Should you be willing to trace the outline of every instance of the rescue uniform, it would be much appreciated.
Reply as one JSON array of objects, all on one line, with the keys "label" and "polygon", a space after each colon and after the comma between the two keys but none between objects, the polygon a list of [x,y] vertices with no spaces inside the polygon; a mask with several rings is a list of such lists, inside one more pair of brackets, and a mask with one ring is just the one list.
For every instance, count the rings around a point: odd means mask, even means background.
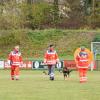
[{"label": "rescue uniform", "polygon": [[22,57],[20,52],[18,51],[19,52],[13,51],[9,54],[9,55],[8,59],[9,63],[11,66],[11,79],[14,80],[14,79],[18,80],[19,78],[19,68],[22,63]]},{"label": "rescue uniform", "polygon": [[88,54],[85,52],[80,52],[80,54],[76,56],[77,66],[79,73],[80,79],[80,83],[86,82],[87,80],[87,71],[89,67]]},{"label": "rescue uniform", "polygon": [[45,54],[44,59],[44,63],[47,64],[48,68],[48,73],[50,77],[50,80],[54,80],[54,69],[57,62],[59,61],[58,56],[55,50],[52,51],[48,50],[47,51]]}]

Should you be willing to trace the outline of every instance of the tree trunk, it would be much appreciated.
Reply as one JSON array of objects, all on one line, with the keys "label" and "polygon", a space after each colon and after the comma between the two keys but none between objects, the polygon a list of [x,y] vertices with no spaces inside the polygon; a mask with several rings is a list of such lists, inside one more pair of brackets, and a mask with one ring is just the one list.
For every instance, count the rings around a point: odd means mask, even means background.
[{"label": "tree trunk", "polygon": [[59,16],[59,4],[58,0],[54,0],[54,4],[53,2],[54,6],[54,23],[56,26]]}]

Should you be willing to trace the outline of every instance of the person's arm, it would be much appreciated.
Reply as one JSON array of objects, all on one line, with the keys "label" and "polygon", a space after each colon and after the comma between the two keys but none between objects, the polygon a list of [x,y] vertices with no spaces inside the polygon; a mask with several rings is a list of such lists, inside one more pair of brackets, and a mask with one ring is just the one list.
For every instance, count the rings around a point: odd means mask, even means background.
[{"label": "person's arm", "polygon": [[8,60],[7,61],[9,65],[11,65],[12,57],[11,52],[8,56]]},{"label": "person's arm", "polygon": [[46,64],[47,60],[47,53],[45,53],[44,58],[44,64]]},{"label": "person's arm", "polygon": [[20,58],[19,56],[20,64],[22,67],[23,65],[23,61],[21,53],[20,54]]},{"label": "person's arm", "polygon": [[56,60],[56,62],[59,63],[59,58],[57,53],[55,54]]}]

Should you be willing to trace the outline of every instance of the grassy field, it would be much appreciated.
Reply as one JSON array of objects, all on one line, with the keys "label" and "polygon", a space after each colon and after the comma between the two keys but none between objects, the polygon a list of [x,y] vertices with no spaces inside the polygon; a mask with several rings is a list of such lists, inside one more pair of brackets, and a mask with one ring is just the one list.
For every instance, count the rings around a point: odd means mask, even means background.
[{"label": "grassy field", "polygon": [[77,71],[73,71],[71,74],[70,78],[66,80],[63,79],[63,75],[57,71],[56,72],[55,81],[50,81],[48,75],[44,75],[42,71],[22,70],[21,73],[20,80],[18,81],[14,81],[10,80],[10,70],[0,70],[0,100],[100,100],[100,71],[92,71],[94,72],[89,71],[88,74],[88,82],[84,84],[80,84],[79,81],[78,73]]}]

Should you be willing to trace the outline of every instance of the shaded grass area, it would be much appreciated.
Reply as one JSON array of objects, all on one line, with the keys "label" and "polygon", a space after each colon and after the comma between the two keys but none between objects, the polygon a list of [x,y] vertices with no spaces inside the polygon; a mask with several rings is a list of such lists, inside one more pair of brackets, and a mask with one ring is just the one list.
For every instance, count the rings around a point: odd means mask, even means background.
[{"label": "shaded grass area", "polygon": [[21,73],[20,80],[18,81],[11,81],[10,78],[9,73],[11,72],[8,70],[1,70],[0,73],[0,100],[99,100],[100,98],[100,72],[98,71],[92,71],[94,72],[89,71],[88,74],[88,82],[84,84],[80,84],[79,81],[78,73],[77,71],[73,71],[71,74],[70,78],[65,81],[64,81],[62,73],[60,73],[56,71],[55,81],[50,81],[48,75],[44,75],[41,71],[33,70],[35,71],[27,70],[22,70]]}]

